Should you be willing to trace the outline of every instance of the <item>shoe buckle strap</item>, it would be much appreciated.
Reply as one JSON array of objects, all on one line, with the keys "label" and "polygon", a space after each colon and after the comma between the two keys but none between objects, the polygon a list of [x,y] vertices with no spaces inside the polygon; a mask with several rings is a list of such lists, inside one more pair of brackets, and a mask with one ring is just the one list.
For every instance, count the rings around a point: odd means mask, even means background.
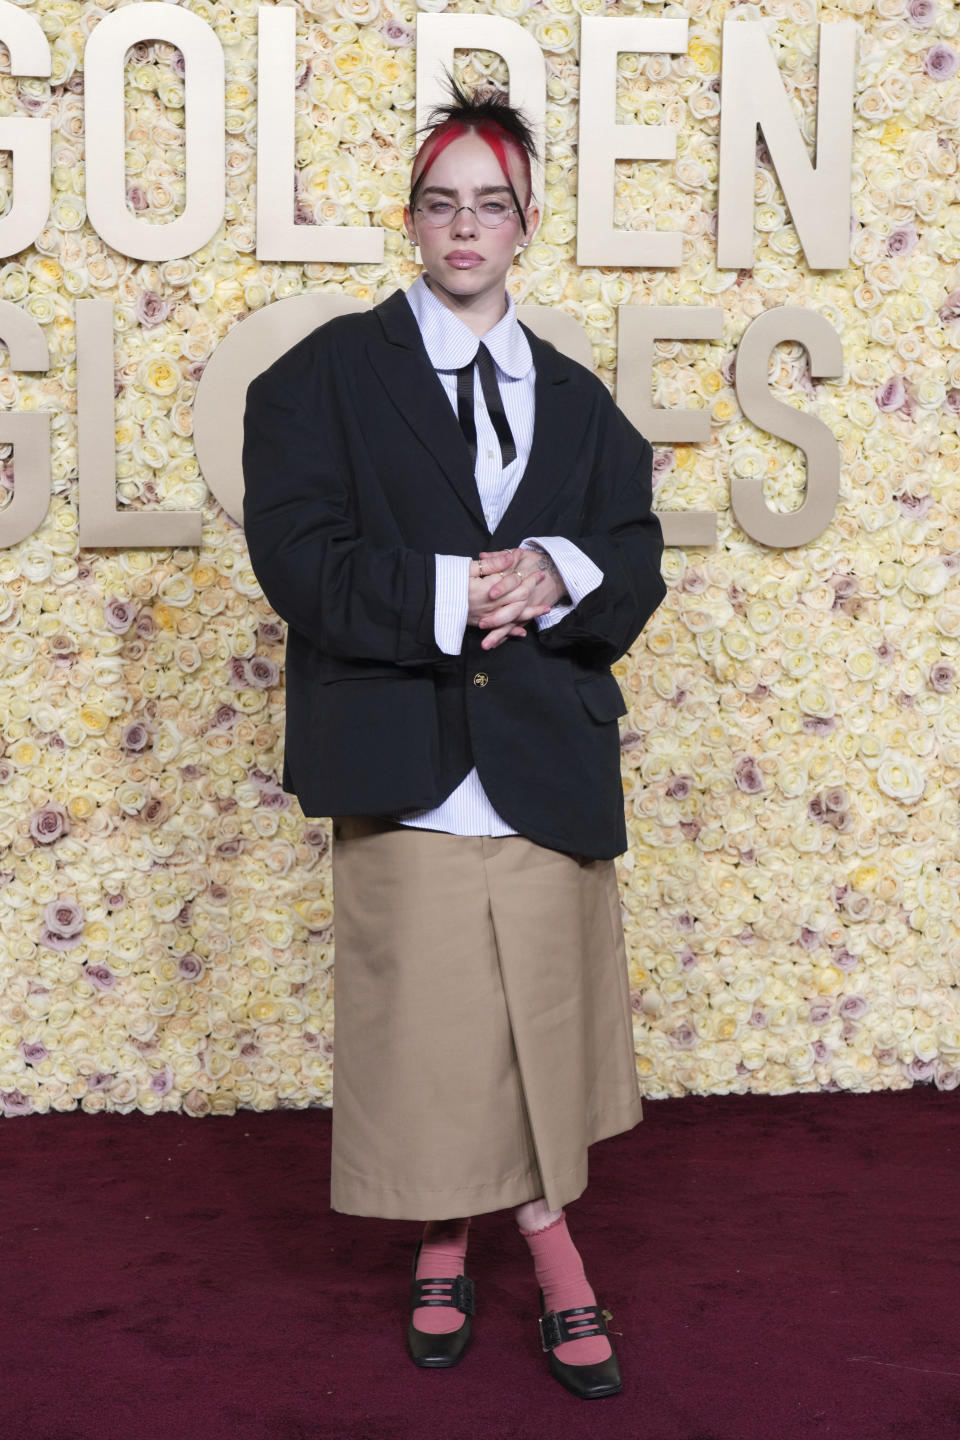
[{"label": "shoe buckle strap", "polygon": [[598,1305],[578,1307],[571,1307],[561,1311],[551,1311],[539,1317],[541,1347],[545,1352],[554,1349],[557,1345],[581,1338],[609,1334],[604,1316]]},{"label": "shoe buckle strap", "polygon": [[473,1279],[464,1274],[460,1274],[455,1277],[422,1278],[413,1282],[413,1303],[415,1307],[438,1306],[449,1306],[469,1315],[475,1315],[475,1300]]}]

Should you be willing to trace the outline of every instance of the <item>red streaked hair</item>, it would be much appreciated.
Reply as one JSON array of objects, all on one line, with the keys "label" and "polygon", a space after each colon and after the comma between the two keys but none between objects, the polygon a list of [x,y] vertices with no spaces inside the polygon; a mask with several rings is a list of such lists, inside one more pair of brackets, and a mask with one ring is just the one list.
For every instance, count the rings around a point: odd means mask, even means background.
[{"label": "red streaked hair", "polygon": [[512,188],[508,167],[508,148],[515,158],[519,159],[529,193],[531,186],[531,175],[528,155],[511,134],[490,120],[470,121],[452,117],[436,127],[423,142],[417,152],[411,169],[415,171],[423,156],[423,165],[415,183],[415,189],[419,189],[428,170],[446,147],[454,140],[465,134],[476,133],[485,141],[493,152],[508,184]]}]

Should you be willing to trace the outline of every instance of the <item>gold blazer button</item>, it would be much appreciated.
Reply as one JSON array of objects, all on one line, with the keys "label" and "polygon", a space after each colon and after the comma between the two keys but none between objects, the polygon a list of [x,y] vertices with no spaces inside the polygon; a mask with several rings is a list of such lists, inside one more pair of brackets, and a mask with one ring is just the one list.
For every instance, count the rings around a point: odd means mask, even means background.
[{"label": "gold blazer button", "polygon": [[477,686],[485,686],[488,682],[488,675],[484,672],[481,671],[476,673],[473,678],[473,683]]}]

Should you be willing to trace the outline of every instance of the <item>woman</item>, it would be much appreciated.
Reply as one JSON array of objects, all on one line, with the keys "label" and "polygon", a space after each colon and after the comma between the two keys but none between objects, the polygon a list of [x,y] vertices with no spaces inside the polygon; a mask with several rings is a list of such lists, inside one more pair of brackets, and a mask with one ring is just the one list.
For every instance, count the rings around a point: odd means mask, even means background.
[{"label": "woman", "polygon": [[530,242],[540,218],[530,185],[534,144],[525,118],[496,94],[469,96],[450,79],[452,102],[437,109],[414,161],[404,225],[425,266],[415,283],[367,312],[333,320],[304,338],[250,385],[244,423],[245,525],[252,563],[269,601],[287,622],[287,725],[283,782],[310,815],[332,815],[336,957],[332,1207],[347,1213],[426,1220],[415,1254],[406,1347],[419,1366],[452,1366],[470,1340],[474,1282],[464,1272],[471,1216],[510,1207],[530,1251],[540,1289],[540,1337],[554,1378],[584,1399],[618,1392],[619,1365],[562,1209],[586,1188],[586,1147],[641,1120],[614,856],[626,848],[617,718],[627,710],[611,670],[663,598],[660,525],[651,513],[652,448],[615,406],[600,381],[520,325],[504,283],[516,251]]}]

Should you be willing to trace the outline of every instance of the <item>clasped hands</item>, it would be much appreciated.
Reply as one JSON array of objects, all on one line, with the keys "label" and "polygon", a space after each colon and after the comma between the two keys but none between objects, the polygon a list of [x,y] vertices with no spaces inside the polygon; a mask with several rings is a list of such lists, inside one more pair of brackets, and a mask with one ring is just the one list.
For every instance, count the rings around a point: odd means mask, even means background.
[{"label": "clasped hands", "polygon": [[564,581],[548,553],[526,548],[516,547],[494,552],[480,552],[479,559],[470,561],[467,622],[488,631],[480,645],[485,649],[495,648],[511,636],[525,636],[525,623],[545,613],[566,596]]}]

